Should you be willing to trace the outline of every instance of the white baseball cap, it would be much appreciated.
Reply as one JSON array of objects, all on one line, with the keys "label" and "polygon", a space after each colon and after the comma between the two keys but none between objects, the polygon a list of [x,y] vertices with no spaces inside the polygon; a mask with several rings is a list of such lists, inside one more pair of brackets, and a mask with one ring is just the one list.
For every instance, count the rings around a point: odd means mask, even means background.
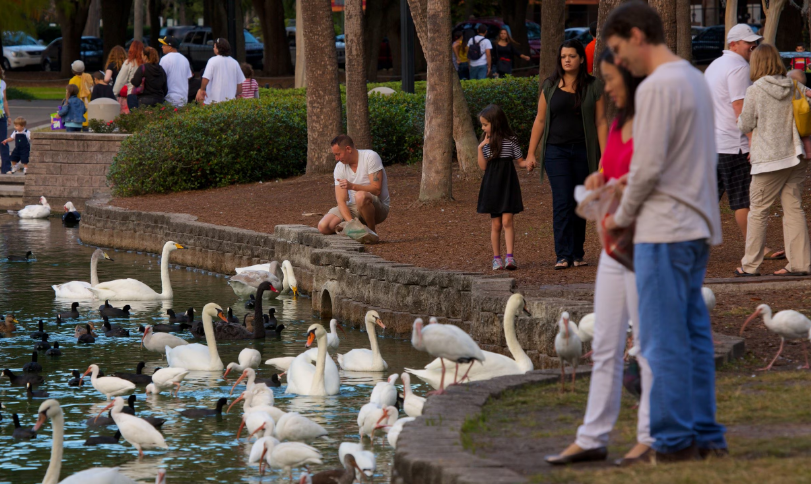
[{"label": "white baseball cap", "polygon": [[727,42],[735,42],[739,41],[752,42],[756,42],[762,39],[763,37],[755,33],[749,25],[745,24],[737,24],[730,29],[727,35]]},{"label": "white baseball cap", "polygon": [[79,73],[83,73],[85,70],[85,64],[80,60],[75,60],[71,65],[71,69],[75,72]]}]

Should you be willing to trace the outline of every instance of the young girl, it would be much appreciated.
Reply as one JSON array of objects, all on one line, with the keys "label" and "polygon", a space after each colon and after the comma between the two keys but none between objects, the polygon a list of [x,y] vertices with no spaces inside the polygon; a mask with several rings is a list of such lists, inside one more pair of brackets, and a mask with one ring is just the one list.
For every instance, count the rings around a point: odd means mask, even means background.
[{"label": "young girl", "polygon": [[257,81],[253,77],[254,73],[250,64],[246,63],[242,63],[240,66],[245,79],[242,84],[242,89],[240,97],[245,98],[258,98],[259,96],[258,90],[259,88]]},{"label": "young girl", "polygon": [[78,98],[79,88],[74,84],[69,84],[66,89],[66,96],[58,110],[58,114],[62,119],[65,124],[67,132],[77,132],[82,130],[82,124],[86,110],[84,103]]},{"label": "young girl", "polygon": [[[529,169],[518,144],[518,140],[511,129],[505,114],[499,106],[490,104],[479,115],[483,133],[483,139],[478,148],[478,166],[485,171],[480,190],[477,209],[477,213],[489,213],[491,217],[491,242],[494,256],[492,266],[493,270],[507,269],[512,271],[518,268],[513,256],[514,240],[513,215],[523,211],[523,206],[519,181],[513,161],[518,161],[519,166]],[[500,252],[501,229],[504,228],[507,253],[503,263]]]}]

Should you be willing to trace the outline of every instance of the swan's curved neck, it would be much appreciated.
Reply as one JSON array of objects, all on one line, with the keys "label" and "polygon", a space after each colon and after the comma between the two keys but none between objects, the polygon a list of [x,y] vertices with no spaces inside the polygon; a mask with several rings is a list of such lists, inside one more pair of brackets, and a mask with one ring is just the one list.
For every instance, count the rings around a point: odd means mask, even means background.
[{"label": "swan's curved neck", "polygon": [[90,283],[92,288],[99,284],[99,281],[97,273],[97,268],[99,256],[99,252],[94,252],[91,258],[91,264]]},{"label": "swan's curved neck", "polygon": [[366,326],[369,338],[370,344],[370,348],[373,354],[373,362],[378,365],[382,359],[376,335],[375,323],[366,322]]},{"label": "swan's curved neck", "polygon": [[213,365],[220,360],[217,348],[215,335],[214,334],[213,321],[212,316],[205,312],[203,314],[203,319],[204,331],[209,352],[211,365]]},{"label": "swan's curved neck", "polygon": [[290,290],[290,282],[288,274],[288,271],[284,264],[281,265],[281,269],[283,276],[282,283],[283,287],[283,291],[286,292]]},{"label": "swan's curved neck", "polygon": [[255,310],[253,326],[253,331],[255,339],[265,338],[266,334],[265,332],[263,312],[262,303],[262,299],[264,291],[264,287],[257,290],[255,301]]},{"label": "swan's curved neck", "polygon": [[404,380],[403,383],[403,389],[404,397],[406,397],[410,396],[412,392],[411,387],[410,380]]},{"label": "swan's curved neck", "polygon": [[318,351],[316,361],[316,367],[314,377],[311,386],[310,393],[316,395],[326,395],[325,374],[325,365],[327,353],[327,342],[326,335],[324,334],[318,336],[317,341]]},{"label": "swan's curved neck", "polygon": [[61,469],[63,454],[64,419],[61,413],[51,419],[53,429],[51,458],[48,469],[42,483],[45,484],[57,484],[59,480]]},{"label": "swan's curved neck", "polygon": [[173,297],[173,293],[170,280],[169,267],[169,259],[171,252],[170,245],[166,245],[163,249],[161,263],[161,274],[162,288],[161,297],[168,299]]},{"label": "swan's curved neck", "polygon": [[512,304],[508,304],[505,314],[503,323],[506,342],[509,349],[514,359],[520,368],[525,371],[531,371],[534,367],[531,360],[526,354],[520,344],[516,335],[515,326],[515,316],[519,306]]}]

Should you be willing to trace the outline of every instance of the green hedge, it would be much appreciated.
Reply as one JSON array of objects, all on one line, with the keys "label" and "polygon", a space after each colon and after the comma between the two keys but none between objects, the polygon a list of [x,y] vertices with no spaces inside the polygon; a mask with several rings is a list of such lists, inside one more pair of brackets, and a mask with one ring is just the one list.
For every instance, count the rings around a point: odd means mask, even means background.
[{"label": "green hedge", "polygon": [[7,100],[34,100],[36,96],[26,91],[12,87],[7,87],[6,92]]},{"label": "green hedge", "polygon": [[[137,110],[132,115],[119,117],[115,123],[120,130],[135,134],[124,142],[112,165],[109,177],[117,195],[125,196],[217,187],[297,175],[305,171],[307,145],[305,89],[260,89],[260,100],[236,100],[205,107],[191,106],[177,111],[167,106]],[[370,122],[374,149],[386,164],[421,162],[424,133],[425,81],[415,83],[415,94],[401,92],[399,83],[370,84],[369,88],[387,86],[398,92],[389,96],[373,95],[369,97]],[[489,103],[499,104],[506,112],[512,127],[524,147],[528,144],[537,104],[538,78],[509,78],[479,81],[463,81],[462,85],[476,130],[481,133],[477,115]]]}]

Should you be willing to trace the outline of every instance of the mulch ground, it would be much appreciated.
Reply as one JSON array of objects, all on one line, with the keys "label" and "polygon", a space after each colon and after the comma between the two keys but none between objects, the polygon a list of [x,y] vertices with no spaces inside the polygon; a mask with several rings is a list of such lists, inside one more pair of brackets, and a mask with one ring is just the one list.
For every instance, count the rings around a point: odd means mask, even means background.
[{"label": "mulch ground", "polygon": [[[460,179],[454,171],[453,201],[421,205],[417,203],[421,174],[420,165],[406,166],[387,167],[392,209],[388,219],[377,228],[382,243],[368,247],[369,251],[390,260],[425,267],[491,273],[490,224],[489,215],[475,213],[480,181]],[[316,226],[321,216],[335,204],[332,175],[318,175],[199,191],[114,199],[111,204],[125,208],[146,211],[188,213],[197,216],[201,222],[238,227],[263,232],[272,232],[276,224],[302,224]],[[516,279],[519,290],[535,290],[542,285],[562,285],[594,282],[600,246],[593,224],[589,224],[585,256],[591,266],[554,271],[555,256],[552,223],[552,199],[548,180],[541,183],[537,172],[529,173],[519,169],[525,211],[515,217],[517,270],[502,274]],[[793,289],[789,291],[772,290],[768,291],[756,290],[731,297],[719,295],[713,318],[715,329],[726,334],[736,334],[746,316],[761,302],[769,304],[776,310],[791,308],[801,310],[811,302],[811,290]],[[707,277],[729,277],[740,262],[744,248],[744,240],[725,201],[721,201],[724,245],[712,249]],[[772,357],[780,341],[759,323],[747,329],[747,348],[752,348],[758,358]],[[781,209],[775,206],[773,219],[769,226],[767,241],[771,247],[782,247]],[[784,267],[786,261],[766,261],[761,269],[764,275]],[[793,361],[800,356],[799,347],[790,344],[785,354]],[[804,208],[811,202],[811,187],[804,188]]]}]

